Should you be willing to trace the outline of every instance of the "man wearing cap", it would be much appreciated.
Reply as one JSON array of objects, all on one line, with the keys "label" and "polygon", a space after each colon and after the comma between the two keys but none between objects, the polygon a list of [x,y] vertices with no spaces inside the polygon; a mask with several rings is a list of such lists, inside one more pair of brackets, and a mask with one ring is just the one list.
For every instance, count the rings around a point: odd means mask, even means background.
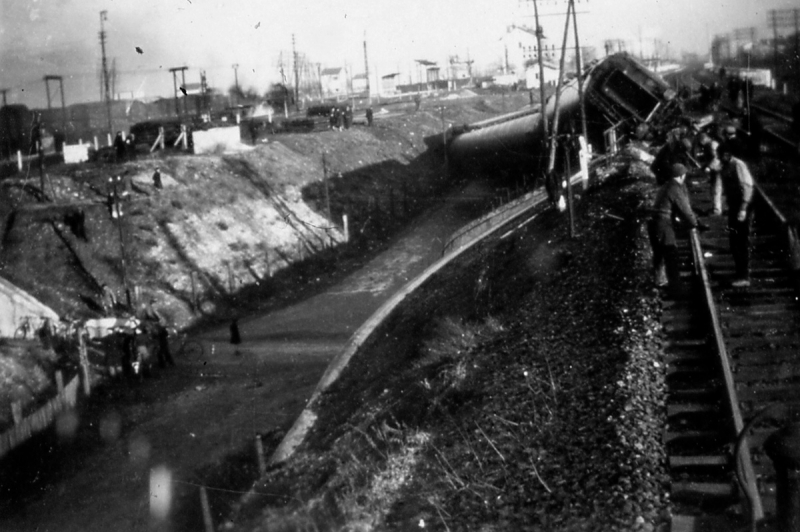
[{"label": "man wearing cap", "polygon": [[745,163],[734,155],[729,145],[723,144],[718,147],[718,155],[721,162],[721,179],[728,206],[728,224],[730,248],[734,260],[736,277],[732,284],[735,287],[746,287],[750,285],[749,274],[749,237],[752,225],[753,211],[751,206],[754,190],[754,181],[751,173]]},{"label": "man wearing cap", "polygon": [[676,215],[680,215],[691,227],[704,229],[708,227],[698,221],[692,209],[689,196],[684,186],[687,170],[685,166],[679,163],[674,163],[670,169],[670,179],[659,188],[654,201],[652,209],[653,214],[648,226],[648,231],[653,253],[653,262],[655,273],[655,282],[658,287],[668,286],[670,291],[674,293],[680,288],[679,266],[677,252],[675,232],[673,221]]}]

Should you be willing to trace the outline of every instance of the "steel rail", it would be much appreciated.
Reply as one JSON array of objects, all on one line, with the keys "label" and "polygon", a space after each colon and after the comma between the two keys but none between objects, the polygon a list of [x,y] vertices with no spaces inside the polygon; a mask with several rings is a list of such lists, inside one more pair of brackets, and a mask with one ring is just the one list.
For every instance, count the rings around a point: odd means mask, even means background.
[{"label": "steel rail", "polygon": [[786,116],[777,112],[761,106],[751,103],[750,107],[760,113],[782,121],[785,123],[790,124],[792,123],[792,118]]},{"label": "steel rail", "polygon": [[765,192],[758,182],[754,184],[756,190],[759,195],[764,201],[770,210],[775,216],[783,226],[788,225],[787,219],[783,214],[777,207],[769,196]]},{"label": "steel rail", "polygon": [[[695,270],[702,283],[706,307],[711,322],[716,350],[722,370],[725,386],[725,393],[737,436],[741,433],[745,425],[738,401],[733,374],[722,331],[718,310],[714,301],[710,280],[697,230],[692,228],[690,234]],[[756,478],[746,434],[745,434],[741,455],[742,460],[741,467],[745,477],[744,482],[747,491],[746,496],[750,504],[750,510],[753,519],[757,521],[763,519],[764,515],[763,504],[756,483]]]}]

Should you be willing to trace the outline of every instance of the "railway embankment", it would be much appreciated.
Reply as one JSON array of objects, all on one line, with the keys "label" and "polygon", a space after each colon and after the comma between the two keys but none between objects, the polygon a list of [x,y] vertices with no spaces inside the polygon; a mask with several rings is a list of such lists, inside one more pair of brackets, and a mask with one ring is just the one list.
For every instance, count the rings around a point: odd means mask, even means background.
[{"label": "railway embankment", "polygon": [[583,195],[576,212],[578,238],[569,238],[566,217],[549,209],[510,224],[426,280],[424,290],[412,291],[363,345],[339,376],[315,401],[316,422],[294,454],[259,480],[226,527],[237,530],[290,529],[301,526],[336,527],[357,523],[369,529],[437,529],[653,530],[665,526],[668,509],[661,430],[664,420],[664,367],[660,352],[659,298],[651,286],[649,254],[640,216],[652,183],[624,177],[646,173],[640,165],[624,163],[606,184]]}]

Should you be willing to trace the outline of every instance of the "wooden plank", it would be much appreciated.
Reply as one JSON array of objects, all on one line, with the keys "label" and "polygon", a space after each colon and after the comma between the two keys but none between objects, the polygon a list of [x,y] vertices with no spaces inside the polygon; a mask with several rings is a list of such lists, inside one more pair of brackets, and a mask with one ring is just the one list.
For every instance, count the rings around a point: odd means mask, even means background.
[{"label": "wooden plank", "polygon": [[787,363],[790,364],[795,363],[800,364],[800,353],[796,350],[774,350],[766,348],[759,350],[743,350],[734,354],[734,360],[737,367],[744,367]]},{"label": "wooden plank", "polygon": [[691,414],[718,414],[722,409],[721,405],[710,403],[678,403],[676,404],[671,404],[667,406],[667,416],[670,417],[678,415]]},{"label": "wooden plank", "polygon": [[671,491],[673,500],[678,497],[685,498],[693,498],[716,497],[723,498],[733,497],[738,494],[738,490],[730,483],[712,482],[703,482],[681,481],[679,482],[673,482]]},{"label": "wooden plank", "polygon": [[696,455],[694,456],[673,456],[669,457],[669,467],[674,468],[713,467],[725,467],[730,466],[731,462],[730,456],[722,455]]},{"label": "wooden plank", "polygon": [[729,532],[735,530],[744,530],[748,524],[742,517],[737,520],[735,516],[712,516],[674,515],[671,517],[670,532]]},{"label": "wooden plank", "polygon": [[740,383],[750,383],[758,381],[777,381],[790,379],[800,377],[800,365],[796,364],[783,363],[764,366],[744,366],[741,371],[736,372],[736,381]]}]

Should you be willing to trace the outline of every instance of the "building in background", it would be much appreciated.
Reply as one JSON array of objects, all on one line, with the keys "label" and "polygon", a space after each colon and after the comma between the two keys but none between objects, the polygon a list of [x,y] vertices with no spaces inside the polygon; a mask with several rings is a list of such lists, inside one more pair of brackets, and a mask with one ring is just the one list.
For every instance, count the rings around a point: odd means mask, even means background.
[{"label": "building in background", "polygon": [[341,67],[324,68],[320,74],[320,83],[322,87],[323,97],[332,97],[347,95],[347,82],[345,69]]}]

